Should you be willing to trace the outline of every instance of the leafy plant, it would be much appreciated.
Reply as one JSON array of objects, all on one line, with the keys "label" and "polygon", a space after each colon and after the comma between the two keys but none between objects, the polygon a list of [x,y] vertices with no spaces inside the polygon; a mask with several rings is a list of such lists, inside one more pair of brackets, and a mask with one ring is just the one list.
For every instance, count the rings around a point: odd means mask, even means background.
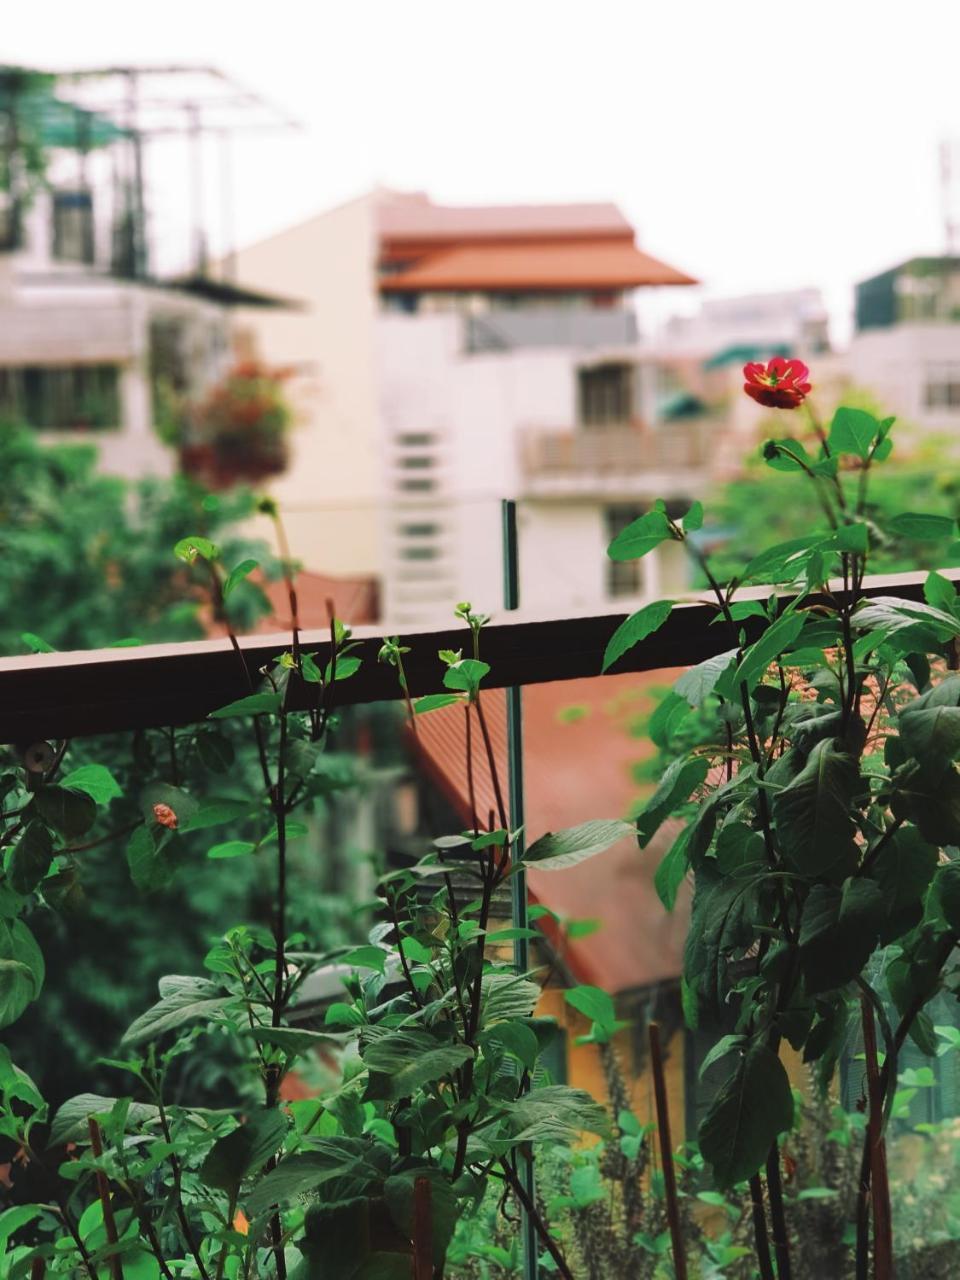
[{"label": "leafy plant", "polygon": [[[528,1212],[557,1274],[573,1275],[520,1173],[530,1153],[608,1131],[608,1115],[586,1092],[551,1082],[541,1060],[557,1028],[535,1014],[539,984],[496,956],[499,937],[490,915],[497,891],[515,874],[514,842],[479,688],[490,669],[479,656],[484,618],[461,605],[473,655],[441,654],[448,697],[463,708],[466,733],[479,736],[496,797],[496,812],[449,837],[413,866],[388,871],[380,883],[381,917],[361,945],[322,951],[294,927],[291,843],[299,833],[294,811],[307,811],[337,783],[328,749],[338,683],[356,671],[360,654],[348,626],[333,618],[328,658],[304,650],[297,621],[295,588],[289,577],[292,647],[256,680],[249,674],[225,602],[251,568],[248,560],[231,568],[209,536],[179,539],[174,552],[227,630],[248,690],[195,729],[168,732],[169,762],[149,780],[137,778],[136,817],[127,834],[127,862],[134,885],[149,890],[205,847],[206,860],[226,868],[255,858],[272,881],[269,928],[252,921],[227,929],[207,952],[203,973],[161,977],[157,1000],[131,1022],[109,1066],[129,1080],[117,1097],[84,1091],[51,1110],[38,1088],[6,1053],[0,1059],[0,1123],[33,1194],[10,1218],[9,1268],[118,1277],[285,1275],[293,1265],[330,1280],[410,1276],[412,1263],[440,1277],[457,1220],[496,1181]],[[61,902],[74,860],[83,851],[100,808],[121,799],[123,787],[111,770],[91,760],[68,768],[68,744],[62,742],[4,777],[4,880],[0,888],[0,1024],[11,1025],[42,996],[45,973],[34,923]],[[600,821],[534,841],[527,852],[542,870],[559,870],[599,853],[624,834],[624,823]],[[245,772],[228,798],[203,794],[208,771],[231,776],[236,766],[229,726],[246,726],[259,785]],[[226,1049],[240,1094],[206,1107],[190,1096]],[[586,987],[569,997],[590,1014],[599,1043],[617,1029],[609,996]],[[320,1098],[284,1104],[284,1081],[323,1070],[328,1078]],[[382,652],[403,677],[400,645]],[[322,993],[323,1022],[316,1026],[314,990]],[[159,760],[146,752],[143,771],[148,776]]]},{"label": "leafy plant", "polygon": [[[762,451],[767,466],[808,487],[824,526],[761,551],[726,581],[717,577],[695,534],[703,520],[698,505],[685,520],[671,519],[663,502],[620,534],[608,550],[613,559],[632,559],[671,539],[683,543],[703,575],[718,613],[718,653],[682,675],[656,713],[661,733],[697,716],[697,726],[636,819],[641,848],[674,813],[688,819],[657,873],[657,887],[669,907],[684,876],[693,875],[694,896],[684,969],[684,1008],[691,1026],[717,1027],[717,1050],[729,1062],[728,1075],[700,1126],[699,1145],[719,1191],[749,1180],[756,1206],[754,1247],[761,1276],[790,1275],[791,1243],[782,1187],[779,1140],[794,1125],[795,1105],[780,1049],[787,1043],[815,1068],[820,1085],[827,1088],[850,1031],[859,1022],[864,1036],[869,1100],[856,1211],[858,1268],[866,1268],[871,1210],[878,1276],[892,1274],[890,1211],[883,1139],[894,1098],[898,1056],[909,1036],[929,1054],[937,1047],[924,1007],[939,990],[956,990],[955,946],[960,935],[960,865],[954,860],[960,840],[960,678],[957,674],[960,606],[953,581],[932,571],[921,600],[866,596],[863,582],[874,549],[915,538],[955,554],[956,522],[953,516],[906,512],[875,521],[868,497],[874,470],[891,455],[893,420],[842,407],[826,431],[812,417],[806,436],[769,440]],[[622,652],[624,634],[650,632],[651,606],[610,640],[613,660]],[[886,988],[893,1001],[892,1021],[881,996]]]}]

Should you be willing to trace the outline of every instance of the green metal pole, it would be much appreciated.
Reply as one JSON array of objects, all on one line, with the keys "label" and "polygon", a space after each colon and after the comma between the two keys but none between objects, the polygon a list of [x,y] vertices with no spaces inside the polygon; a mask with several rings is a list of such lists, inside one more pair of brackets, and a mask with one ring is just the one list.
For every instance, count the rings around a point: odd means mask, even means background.
[{"label": "green metal pole", "polygon": [[[526,878],[522,865],[525,844],[524,829],[523,750],[521,688],[516,686],[506,689],[508,773],[509,801],[511,829],[519,832],[513,844],[512,857],[519,868],[511,878],[512,921],[515,928],[525,930],[529,927]],[[516,501],[504,500],[502,504],[504,605],[507,612],[519,608],[519,566]],[[538,1280],[538,1238],[531,1216],[525,1209],[521,1209],[521,1227],[524,1280]],[[536,1203],[535,1175],[531,1148],[525,1148],[519,1160],[518,1174],[531,1203]],[[529,968],[529,944],[526,935],[513,939],[513,958],[516,971],[524,974]]]}]

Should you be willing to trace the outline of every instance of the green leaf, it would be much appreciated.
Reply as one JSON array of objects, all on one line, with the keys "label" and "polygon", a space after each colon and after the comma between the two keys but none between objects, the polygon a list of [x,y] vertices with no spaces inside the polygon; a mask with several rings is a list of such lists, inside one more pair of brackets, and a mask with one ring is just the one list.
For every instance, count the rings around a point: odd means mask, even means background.
[{"label": "green leaf", "polygon": [[906,753],[920,762],[932,780],[938,780],[960,753],[960,706],[907,704],[899,713],[900,741]]},{"label": "green leaf", "polygon": [[681,522],[685,533],[697,531],[702,528],[704,519],[704,511],[702,503],[698,501],[694,501]]},{"label": "green leaf", "polygon": [[340,655],[337,660],[335,672],[332,661],[328,663],[324,673],[324,680],[328,683],[334,680],[338,681],[347,679],[357,673],[361,666],[361,658],[349,655]]},{"label": "green leaf", "polygon": [[532,844],[524,855],[523,863],[536,863],[538,870],[562,870],[576,865],[608,849],[624,837],[634,835],[635,830],[632,824],[618,820],[593,820],[556,833],[547,833]]},{"label": "green leaf", "polygon": [[865,555],[869,548],[869,532],[868,527],[864,522],[841,525],[824,545],[824,549],[833,549],[843,553],[858,555]]},{"label": "green leaf", "polygon": [[777,1136],[790,1128],[793,1122],[794,1102],[787,1074],[778,1057],[766,1046],[756,1045],[740,1060],[735,1071],[717,1095],[700,1127],[699,1142],[701,1154],[711,1166],[716,1184],[722,1190],[747,1180],[763,1166]]},{"label": "green leaf", "polygon": [[629,617],[617,628],[606,647],[602,664],[602,671],[606,672],[617,660],[645,638],[659,629],[671,614],[673,606],[672,601],[657,601],[646,606]]},{"label": "green leaf", "polygon": [[241,715],[274,714],[279,712],[281,707],[281,695],[272,691],[268,691],[247,696],[232,702],[210,713],[210,719],[221,719]]},{"label": "green leaf", "polygon": [[258,561],[251,559],[246,559],[234,568],[227,577],[223,587],[223,596],[225,600],[240,582],[244,580],[250,573],[258,567]]},{"label": "green leaf", "polygon": [[795,612],[784,614],[768,627],[761,637],[746,650],[734,676],[734,683],[738,686],[744,683],[751,692],[774,660],[794,643],[804,626],[804,615]]},{"label": "green leaf", "polygon": [[383,974],[386,968],[387,953],[381,946],[359,946],[341,957],[338,963],[353,967],[370,969]]},{"label": "green leaf", "polygon": [[936,541],[956,536],[957,524],[956,520],[949,517],[924,513],[904,513],[887,520],[887,528],[894,534],[917,541]]},{"label": "green leaf", "polygon": [[207,851],[207,857],[211,859],[227,859],[246,855],[255,851],[257,847],[255,843],[247,841],[233,840],[215,845]]},{"label": "green leaf", "polygon": [[35,820],[28,823],[12,852],[9,868],[10,885],[17,894],[29,894],[43,881],[53,858],[53,841],[50,831],[42,822]]},{"label": "green leaf", "polygon": [[[67,1100],[59,1107],[52,1123],[48,1140],[48,1147],[55,1147],[71,1142],[86,1143],[89,1138],[88,1119],[92,1116],[108,1116],[119,1102],[117,1098],[88,1093],[83,1093]],[[127,1124],[129,1129],[133,1130],[156,1119],[159,1114],[158,1108],[151,1104],[130,1101],[127,1110]]]},{"label": "green leaf", "polygon": [[655,745],[662,749],[667,746],[673,734],[688,715],[691,708],[687,700],[671,690],[663,697],[650,717],[647,727],[648,735]]},{"label": "green leaf", "polygon": [[863,878],[851,878],[845,882],[842,891],[834,886],[818,884],[813,886],[805,902],[801,919],[799,942],[801,967],[807,992],[814,995],[842,986],[859,975],[876,947],[885,912],[884,895],[876,882]]},{"label": "green leaf", "polygon": [[619,562],[637,559],[642,557],[672,536],[669,522],[665,513],[659,510],[653,510],[636,519],[616,536],[609,546],[607,554],[610,559]]},{"label": "green leaf", "polygon": [[198,1019],[207,1019],[222,1011],[231,999],[218,984],[205,979],[176,975],[160,979],[161,999],[132,1023],[123,1036],[124,1045],[135,1045],[155,1039],[166,1032]]},{"label": "green leaf", "polygon": [[880,432],[880,422],[871,414],[863,410],[846,407],[841,407],[836,410],[830,429],[829,442],[832,453],[852,455],[865,460],[869,457],[871,447]]},{"label": "green leaf", "polygon": [[663,857],[657,868],[654,879],[654,885],[661,902],[668,912],[672,912],[675,905],[677,893],[689,869],[688,846],[692,829],[689,824],[680,833],[668,852]]},{"label": "green leaf", "polygon": [[490,672],[489,664],[469,658],[460,660],[449,665],[444,675],[443,682],[446,688],[453,690],[461,690],[476,696],[480,683]]},{"label": "green leaf", "polygon": [[243,1035],[248,1035],[257,1043],[271,1046],[291,1055],[306,1055],[319,1048],[343,1048],[342,1041],[335,1035],[302,1028],[282,1026],[255,1026],[243,1029]]},{"label": "green leaf", "polygon": [[43,956],[30,930],[23,921],[17,919],[8,922],[0,920],[0,1029],[15,1022],[31,1002],[37,998],[43,985],[45,973]]},{"label": "green leaf", "polygon": [[459,695],[453,693],[425,695],[414,702],[414,714],[422,714],[448,706],[460,703],[464,701]]},{"label": "green leaf", "polygon": [[775,470],[787,472],[799,472],[811,467],[812,459],[803,443],[792,437],[768,441],[764,447],[763,454],[766,465]]},{"label": "green leaf", "polygon": [[191,832],[208,829],[220,825],[237,822],[252,814],[252,802],[248,800],[216,800],[201,805],[184,820],[180,822],[180,829],[185,832]]},{"label": "green leaf", "polygon": [[58,651],[41,637],[31,632],[23,632],[19,635],[21,640],[33,653],[53,653]]},{"label": "green leaf", "polygon": [[772,808],[781,847],[786,859],[808,877],[826,876],[841,881],[857,864],[857,850],[854,841],[855,824],[852,815],[855,803],[863,794],[864,787],[855,758],[838,749],[830,739],[815,744],[804,767],[773,799]]},{"label": "green leaf", "polygon": [[84,835],[96,821],[97,805],[91,796],[82,791],[69,789],[58,785],[44,785],[36,792],[33,803],[39,816],[59,833],[69,839]]},{"label": "green leaf", "polygon": [[823,541],[823,535],[813,535],[790,540],[773,546],[762,552],[749,562],[739,578],[744,585],[751,582],[777,584],[794,581],[804,573],[807,564]]},{"label": "green leaf", "polygon": [[713,691],[734,661],[738,653],[738,649],[731,649],[703,661],[686,672],[673,685],[673,692],[686,700],[691,707],[699,707]]},{"label": "green leaf", "polygon": [[234,1195],[247,1174],[262,1167],[281,1147],[287,1130],[287,1119],[283,1112],[274,1107],[247,1114],[242,1124],[229,1134],[217,1141],[206,1157],[200,1169],[200,1178],[203,1183]]},{"label": "green leaf", "polygon": [[295,1198],[314,1191],[325,1183],[335,1179],[355,1177],[366,1172],[372,1176],[376,1167],[365,1162],[374,1149],[370,1139],[342,1137],[313,1139],[310,1152],[284,1157],[274,1170],[258,1181],[245,1200],[246,1211],[251,1215],[258,1215],[275,1204],[284,1204]]},{"label": "green leaf", "polygon": [[425,1085],[450,1076],[475,1054],[469,1045],[442,1043],[430,1035],[419,1031],[395,1030],[371,1039],[361,1047],[361,1056],[370,1073],[366,1098],[370,1100],[397,1100],[411,1096]]},{"label": "green leaf", "polygon": [[534,1071],[539,1053],[539,1043],[535,1034],[524,1022],[517,1020],[499,1022],[484,1030],[479,1037],[479,1045],[488,1056],[491,1050],[509,1054],[518,1059],[530,1071]]},{"label": "green leaf", "polygon": [[709,761],[704,757],[680,758],[673,762],[666,770],[655,791],[638,816],[636,822],[637,837],[641,848],[645,848],[665,819],[680,805],[686,802],[692,794],[705,780],[709,769]]},{"label": "green leaf", "polygon": [[62,785],[67,788],[87,793],[98,805],[106,804],[113,798],[121,797],[123,793],[110,770],[103,765],[95,764],[87,764],[73,771],[62,779]]},{"label": "green leaf", "polygon": [[614,1000],[607,992],[594,986],[580,985],[564,990],[564,998],[566,1003],[603,1028],[611,1028],[618,1024]]},{"label": "green leaf", "polygon": [[700,1066],[698,1078],[702,1081],[710,1068],[733,1052],[741,1050],[746,1047],[747,1041],[745,1035],[728,1033],[722,1036],[706,1054]]},{"label": "green leaf", "polygon": [[194,564],[197,559],[204,559],[208,561],[213,561],[217,559],[220,553],[218,547],[208,539],[200,536],[191,536],[179,540],[174,546],[174,556],[188,564]]},{"label": "green leaf", "polygon": [[954,583],[941,574],[932,570],[928,575],[924,585],[924,598],[927,604],[946,613],[951,613],[957,604],[957,591]]},{"label": "green leaf", "polygon": [[137,888],[144,892],[150,892],[162,887],[168,882],[171,870],[162,854],[162,846],[166,832],[155,826],[141,825],[134,830],[126,846],[126,857],[132,881]]},{"label": "green leaf", "polygon": [[547,1141],[573,1144],[579,1141],[584,1131],[607,1137],[610,1132],[610,1121],[606,1109],[592,1098],[586,1091],[561,1084],[534,1089],[515,1102],[508,1104],[503,1108],[504,1118],[512,1134],[511,1146],[523,1141],[538,1142]]}]

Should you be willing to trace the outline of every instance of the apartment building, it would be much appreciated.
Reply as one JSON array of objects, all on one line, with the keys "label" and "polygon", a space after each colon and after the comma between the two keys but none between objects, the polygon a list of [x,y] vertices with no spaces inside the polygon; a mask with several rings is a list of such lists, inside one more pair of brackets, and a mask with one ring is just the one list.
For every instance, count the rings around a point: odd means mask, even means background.
[{"label": "apartment building", "polygon": [[198,276],[165,282],[150,275],[147,245],[149,210],[145,207],[142,168],[142,138],[129,121],[128,109],[102,113],[76,104],[55,76],[19,68],[0,67],[0,418],[33,427],[44,441],[88,441],[98,445],[103,469],[129,477],[173,472],[178,459],[157,432],[160,386],[187,400],[199,396],[223,371],[230,358],[232,304],[271,305],[274,300]]},{"label": "apartment building", "polygon": [[644,411],[651,396],[643,375],[633,298],[636,289],[690,286],[693,278],[639,250],[630,225],[613,204],[457,207],[434,204],[426,195],[377,191],[239,252],[239,269],[252,286],[304,299],[302,314],[246,316],[240,322],[264,359],[293,362],[307,372],[297,391],[304,423],[294,435],[294,463],[273,488],[305,563],[338,574],[372,573],[382,581],[385,619],[403,627],[445,616],[459,598],[496,609],[502,592],[500,499],[511,496],[520,502],[521,607],[530,612],[596,610],[608,602],[676,589],[687,572],[670,547],[639,565],[610,566],[604,551],[613,534],[661,495],[682,508],[705,485],[710,444],[697,422],[655,420]]},{"label": "apartment building", "polygon": [[960,258],[953,256],[915,257],[856,285],[855,328],[848,355],[849,373],[855,384],[868,388],[888,411],[921,428],[936,431],[955,431],[960,425]]}]

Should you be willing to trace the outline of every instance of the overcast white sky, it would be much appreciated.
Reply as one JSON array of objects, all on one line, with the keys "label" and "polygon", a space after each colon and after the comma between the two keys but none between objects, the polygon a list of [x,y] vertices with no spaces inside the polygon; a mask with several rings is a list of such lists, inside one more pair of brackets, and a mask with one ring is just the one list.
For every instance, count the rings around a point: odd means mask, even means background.
[{"label": "overcast white sky", "polygon": [[[301,134],[243,140],[237,145],[237,226],[242,243],[379,183],[427,190],[440,201],[473,202],[613,199],[634,220],[643,247],[699,277],[713,294],[807,285],[821,285],[838,317],[846,313],[851,283],[915,252],[938,251],[943,242],[937,147],[942,136],[960,137],[960,4],[955,0],[807,0],[794,6],[748,0],[500,0],[259,0],[179,0],[134,4],[127,0],[35,0],[5,26],[2,60],[50,68],[155,61],[212,62],[283,105],[307,126]],[[177,197],[187,161],[163,169],[166,201]]]}]

